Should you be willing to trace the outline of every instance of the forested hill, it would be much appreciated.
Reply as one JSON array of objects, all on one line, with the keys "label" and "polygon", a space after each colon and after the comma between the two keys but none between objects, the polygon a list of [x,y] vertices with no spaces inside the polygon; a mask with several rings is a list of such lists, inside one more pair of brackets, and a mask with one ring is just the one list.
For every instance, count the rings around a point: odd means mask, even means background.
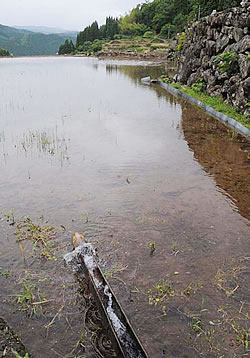
[{"label": "forested hill", "polygon": [[16,29],[8,26],[0,25],[0,46],[8,51],[15,56],[38,55],[52,55],[57,53],[61,43],[67,39],[74,40],[76,39],[73,36],[71,37],[66,34],[51,34],[47,35],[40,33],[36,33],[29,31],[21,29]]},{"label": "forested hill", "polygon": [[101,26],[95,21],[78,34],[74,50],[73,43],[68,42],[60,47],[60,54],[76,52],[89,53],[95,53],[100,51],[104,42],[108,40],[118,39],[126,37],[134,38],[140,36],[150,37],[151,36],[157,36],[164,39],[169,39],[178,33],[183,31],[186,26],[199,19],[204,16],[209,15],[214,10],[220,11],[235,6],[239,6],[241,0],[213,0],[209,1],[205,0],[155,0],[139,4],[126,15],[120,18],[106,17],[106,24]]},{"label": "forested hill", "polygon": [[156,0],[144,3],[131,10],[130,14],[122,18],[120,24],[120,29],[123,34],[136,34],[140,29],[145,30],[145,25],[148,30],[152,30],[159,35],[163,37],[170,37],[179,32],[182,32],[185,26],[198,19],[209,14],[214,10],[220,11],[231,7],[238,6],[242,0],[210,0],[212,1],[202,0]]}]

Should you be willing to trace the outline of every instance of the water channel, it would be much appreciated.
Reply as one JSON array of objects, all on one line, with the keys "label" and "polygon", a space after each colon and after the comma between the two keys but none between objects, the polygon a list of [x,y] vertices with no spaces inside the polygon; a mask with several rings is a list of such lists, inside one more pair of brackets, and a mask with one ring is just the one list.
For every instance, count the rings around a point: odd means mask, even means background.
[{"label": "water channel", "polygon": [[[0,289],[0,316],[5,318],[18,333],[33,357],[102,357],[92,346],[90,334],[84,331],[84,312],[78,287],[71,272],[64,266],[63,255],[72,250],[71,237],[74,231],[82,232],[99,250],[100,264],[137,334],[152,358],[239,357],[247,356],[250,312],[250,159],[250,142],[219,122],[183,100],[175,98],[157,86],[148,86],[141,83],[140,78],[150,75],[156,78],[167,71],[164,66],[142,62],[99,61],[95,58],[31,58],[1,59],[0,64]],[[25,219],[28,223],[41,222],[57,228],[53,241],[53,256],[38,257],[35,245],[29,241],[16,242]],[[22,299],[28,287],[34,304],[30,309]]]}]

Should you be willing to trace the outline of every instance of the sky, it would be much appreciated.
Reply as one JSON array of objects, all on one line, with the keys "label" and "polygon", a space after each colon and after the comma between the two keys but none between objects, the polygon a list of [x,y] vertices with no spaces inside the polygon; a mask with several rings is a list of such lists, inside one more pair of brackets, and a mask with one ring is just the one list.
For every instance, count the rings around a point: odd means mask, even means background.
[{"label": "sky", "polygon": [[138,4],[144,2],[144,0],[0,0],[0,24],[11,26],[15,25],[22,26],[44,26],[55,27],[70,30],[81,30],[88,25],[97,20],[101,26],[105,21],[106,16],[118,16],[123,15]]}]

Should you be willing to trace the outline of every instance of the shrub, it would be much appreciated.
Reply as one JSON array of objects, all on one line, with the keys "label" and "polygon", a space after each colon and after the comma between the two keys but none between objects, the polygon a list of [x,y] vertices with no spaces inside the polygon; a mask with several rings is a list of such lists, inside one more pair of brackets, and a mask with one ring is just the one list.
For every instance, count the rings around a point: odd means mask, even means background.
[{"label": "shrub", "polygon": [[100,40],[95,40],[91,45],[90,47],[90,51],[94,53],[96,53],[100,51],[101,51],[102,47],[102,42]]},{"label": "shrub", "polygon": [[177,51],[180,52],[182,50],[186,37],[186,33],[185,32],[181,33],[181,34],[178,39]]},{"label": "shrub", "polygon": [[114,39],[118,39],[117,40],[121,39],[122,36],[119,34],[115,34],[114,37]]},{"label": "shrub", "polygon": [[10,54],[7,50],[0,48],[0,57],[10,56]]},{"label": "shrub", "polygon": [[160,37],[166,38],[170,39],[169,38],[173,37],[174,33],[175,35],[175,30],[176,30],[174,25],[170,24],[165,24],[161,29],[160,33]]},{"label": "shrub", "polygon": [[216,56],[215,61],[216,64],[222,73],[226,72],[232,68],[236,62],[238,58],[238,56],[235,52],[231,51],[228,51],[226,52]]},{"label": "shrub", "polygon": [[152,38],[153,36],[153,32],[151,31],[146,31],[143,35],[144,38]]},{"label": "shrub", "polygon": [[203,79],[198,79],[200,80],[194,83],[193,84],[191,87],[195,92],[203,92],[205,87],[205,85],[203,81]]}]

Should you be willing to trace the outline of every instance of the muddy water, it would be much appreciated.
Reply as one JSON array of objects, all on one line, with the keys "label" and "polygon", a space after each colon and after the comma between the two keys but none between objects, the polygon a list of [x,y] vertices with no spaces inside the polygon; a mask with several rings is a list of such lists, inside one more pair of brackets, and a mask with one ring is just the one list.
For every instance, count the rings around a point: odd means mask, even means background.
[{"label": "muddy water", "polygon": [[[157,77],[164,72],[165,68],[143,63],[110,62],[78,58],[28,58],[1,60],[0,67],[0,206],[1,216],[0,285],[1,302],[0,315],[5,317],[17,331],[34,357],[73,357],[81,347],[87,358],[96,355],[80,335],[84,332],[84,308],[70,272],[63,266],[62,255],[71,250],[70,237],[73,231],[80,231],[97,246],[102,267],[136,331],[151,357],[242,357],[247,354],[246,333],[249,328],[249,298],[250,180],[249,143],[218,122],[187,103],[177,100],[160,88],[142,85],[139,78],[151,75]],[[16,218],[27,215],[36,221],[41,215],[57,228],[56,247],[57,261],[36,260],[30,256],[25,263],[13,233],[16,228],[7,224],[5,214],[11,210]],[[11,295],[21,293],[23,276],[29,282],[36,284],[50,302],[30,318]],[[156,250],[150,255],[152,245]]]}]

